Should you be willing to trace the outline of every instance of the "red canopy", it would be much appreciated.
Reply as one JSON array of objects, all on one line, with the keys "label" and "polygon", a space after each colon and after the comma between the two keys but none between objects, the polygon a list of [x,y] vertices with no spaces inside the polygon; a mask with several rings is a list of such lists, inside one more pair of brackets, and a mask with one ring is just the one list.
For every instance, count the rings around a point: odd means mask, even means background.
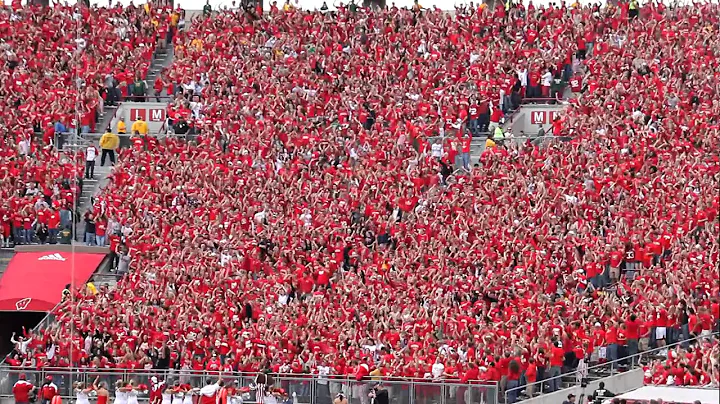
[{"label": "red canopy", "polygon": [[87,281],[104,258],[104,254],[73,253],[65,252],[49,251],[47,252],[24,252],[15,254],[11,260],[4,274],[0,279],[0,311],[25,311],[44,312],[51,311],[62,298],[62,292],[67,284],[81,285]]}]

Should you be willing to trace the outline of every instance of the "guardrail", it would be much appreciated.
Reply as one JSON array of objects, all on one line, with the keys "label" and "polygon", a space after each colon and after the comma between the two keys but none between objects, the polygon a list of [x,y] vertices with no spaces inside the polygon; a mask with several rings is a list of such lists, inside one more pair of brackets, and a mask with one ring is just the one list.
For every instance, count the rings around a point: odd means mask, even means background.
[{"label": "guardrail", "polygon": [[[398,404],[422,404],[427,403],[450,404],[462,403],[469,404],[498,404],[498,383],[486,384],[466,384],[445,380],[434,381],[427,379],[406,380],[389,378],[370,378],[360,381],[346,377],[336,378],[326,376],[295,374],[273,375],[274,381],[273,387],[284,389],[289,396],[296,395],[298,403],[317,404],[329,403],[340,392],[344,393],[350,402],[369,403],[368,393],[374,384],[381,380],[383,388],[387,390],[391,402]],[[95,380],[105,385],[114,397],[117,382],[133,381],[135,385],[141,384],[150,385],[150,378],[154,376],[172,385],[175,381],[195,387],[202,387],[210,380],[218,380],[218,372],[200,372],[189,370],[126,370],[52,369],[30,370],[14,368],[2,368],[0,372],[0,397],[12,397],[12,388],[22,372],[28,381],[38,386],[49,376],[58,388],[58,393],[64,398],[74,398],[74,383],[83,382],[87,386],[91,386]],[[240,387],[250,387],[254,382],[257,373],[224,373],[220,376],[225,383],[234,382]],[[147,397],[142,393],[141,398]]]},{"label": "guardrail", "polygon": [[[580,385],[583,379],[587,379],[588,375],[602,375],[602,377],[606,377],[616,373],[622,368],[626,370],[631,370],[645,363],[642,359],[650,357],[667,356],[667,352],[662,356],[663,351],[681,346],[685,346],[689,344],[696,343],[702,340],[714,339],[720,337],[720,332],[715,332],[710,334],[696,337],[653,349],[641,352],[621,358],[592,366],[574,370],[535,382],[509,389],[504,392],[505,399],[505,403],[511,404],[510,399],[519,396],[521,392],[529,386],[534,393],[543,393],[544,385],[559,387],[561,386],[563,379],[571,378],[577,381],[574,385]],[[563,389],[552,388],[551,392]]]}]

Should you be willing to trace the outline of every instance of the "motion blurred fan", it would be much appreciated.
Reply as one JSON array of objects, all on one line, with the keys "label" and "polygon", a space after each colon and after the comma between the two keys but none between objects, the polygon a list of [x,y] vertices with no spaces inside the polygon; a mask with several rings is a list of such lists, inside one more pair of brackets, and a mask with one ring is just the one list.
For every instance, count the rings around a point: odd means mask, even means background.
[{"label": "motion blurred fan", "polygon": [[382,9],[386,7],[386,1],[384,0],[364,0],[363,2],[363,6],[366,7],[375,7],[380,8]]}]

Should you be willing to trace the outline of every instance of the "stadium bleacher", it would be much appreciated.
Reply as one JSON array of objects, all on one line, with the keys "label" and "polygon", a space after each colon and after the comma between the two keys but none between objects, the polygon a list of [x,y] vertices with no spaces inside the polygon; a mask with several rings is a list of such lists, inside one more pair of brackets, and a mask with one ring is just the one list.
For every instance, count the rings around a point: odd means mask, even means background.
[{"label": "stadium bleacher", "polygon": [[[162,77],[175,94],[166,111],[175,134],[161,137],[133,135],[92,209],[110,222],[110,246],[123,276],[115,287],[99,290],[78,287],[54,312],[57,324],[28,336],[32,343],[5,362],[19,368],[81,367],[88,370],[218,372],[329,375],[363,381],[372,377],[496,385],[505,402],[565,387],[553,377],[699,336],[668,351],[665,359],[643,366],[651,384],[703,385],[718,384],[717,343],[720,285],[718,278],[720,103],[718,99],[719,6],[708,2],[686,6],[644,5],[535,7],[531,6],[460,8],[453,13],[421,9],[352,10],[341,6],[331,13],[272,7],[263,17],[239,8],[196,17],[172,37],[174,61]],[[63,64],[82,66],[86,85],[110,71],[117,77],[145,76],[158,32],[175,22],[171,10],[150,8],[82,9],[78,17],[63,8],[26,8],[0,13],[0,32],[12,33],[1,77],[5,135],[0,167],[13,182],[3,182],[5,238],[13,237],[24,218],[35,219],[39,199],[73,203],[52,187],[83,171],[67,161],[61,170],[59,156],[47,141],[33,137],[32,121],[54,125],[55,115],[68,127],[72,114],[72,77]],[[534,132],[515,140],[509,121],[522,103],[556,103],[568,106],[548,127],[552,141],[540,146]],[[87,47],[56,31],[79,20],[88,25]],[[57,70],[45,75],[21,53],[31,51],[56,62]],[[106,26],[108,19],[125,17],[133,34],[126,42]],[[41,33],[57,40],[41,49],[31,43]],[[40,182],[41,191],[18,191],[29,178]],[[97,107],[100,85],[84,101],[91,110]],[[486,145],[477,157],[469,148],[474,136]],[[449,393],[461,403],[462,389]],[[313,396],[297,386],[298,395]]]}]

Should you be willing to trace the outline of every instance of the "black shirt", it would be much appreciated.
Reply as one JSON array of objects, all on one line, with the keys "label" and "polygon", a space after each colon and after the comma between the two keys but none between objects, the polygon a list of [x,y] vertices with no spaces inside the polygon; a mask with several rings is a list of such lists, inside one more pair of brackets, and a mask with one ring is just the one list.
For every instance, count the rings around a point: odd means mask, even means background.
[{"label": "black shirt", "polygon": [[85,232],[88,233],[95,233],[96,229],[95,221],[92,219],[85,219]]}]

